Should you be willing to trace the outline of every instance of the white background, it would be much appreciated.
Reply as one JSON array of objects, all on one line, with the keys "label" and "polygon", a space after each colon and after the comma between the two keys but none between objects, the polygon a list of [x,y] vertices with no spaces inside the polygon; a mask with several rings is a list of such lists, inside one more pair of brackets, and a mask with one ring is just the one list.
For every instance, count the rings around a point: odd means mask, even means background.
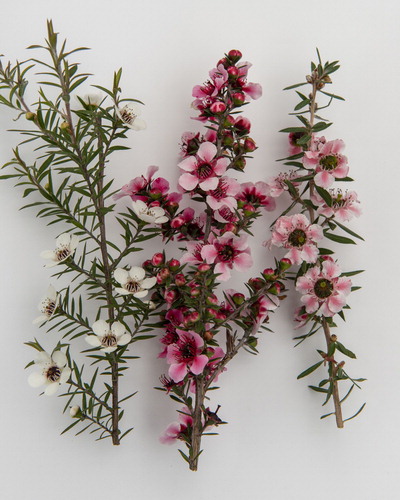
[{"label": "white background", "polygon": [[[166,365],[156,357],[160,347],[156,339],[136,347],[141,356],[124,379],[123,390],[141,391],[127,406],[125,425],[132,423],[136,430],[117,448],[107,442],[95,443],[90,436],[58,435],[70,422],[69,415],[61,415],[62,400],[38,396],[38,391],[28,387],[23,366],[32,359],[32,352],[22,344],[36,335],[48,350],[54,348],[56,334],[46,334],[31,324],[39,298],[47,287],[49,276],[37,254],[53,245],[56,227],[47,227],[29,211],[18,212],[21,191],[13,189],[11,182],[0,184],[1,272],[1,390],[0,497],[5,500],[86,498],[90,499],[264,499],[389,500],[398,498],[399,448],[399,332],[397,315],[399,300],[398,250],[399,242],[398,202],[399,164],[399,3],[394,0],[372,1],[278,0],[254,1],[78,1],[60,2],[40,1],[2,2],[1,52],[11,59],[30,57],[23,48],[44,39],[46,18],[52,18],[57,31],[68,38],[70,46],[87,45],[94,50],[79,55],[83,69],[96,75],[91,82],[109,85],[114,69],[124,66],[122,85],[126,96],[143,99],[148,130],[128,136],[132,151],[119,155],[108,170],[120,186],[155,163],[173,184],[179,175],[176,167],[179,138],[184,130],[199,130],[200,125],[190,119],[191,89],[206,79],[209,70],[226,51],[237,47],[253,65],[249,80],[263,84],[264,96],[245,109],[253,125],[252,134],[259,147],[241,180],[263,180],[280,171],[275,159],[286,154],[286,138],[277,130],[295,123],[288,115],[296,101],[293,95],[280,89],[304,78],[317,45],[324,59],[342,61],[331,90],[346,97],[346,103],[337,102],[325,114],[334,121],[327,138],[344,138],[354,184],[362,200],[364,215],[351,226],[367,238],[362,245],[339,248],[343,268],[365,268],[369,271],[355,280],[364,288],[351,296],[351,310],[337,332],[341,341],[359,356],[346,364],[350,373],[368,378],[361,391],[354,392],[344,410],[348,417],[366,400],[366,410],[342,430],[336,430],[333,420],[320,420],[322,398],[308,389],[307,384],[320,381],[320,372],[298,382],[296,375],[317,360],[315,350],[324,346],[320,337],[293,350],[291,314],[295,302],[285,304],[272,321],[273,334],[263,334],[258,358],[241,353],[221,378],[221,390],[213,394],[213,405],[221,404],[220,414],[230,424],[220,428],[220,436],[205,438],[199,473],[191,473],[178,455],[177,446],[161,446],[157,438],[175,417],[174,403],[153,388]],[[5,164],[18,138],[5,130],[13,127],[12,114],[2,108],[0,118],[0,160]],[[255,250],[256,264],[253,274],[271,264],[273,258],[260,248]],[[266,238],[272,214],[257,226],[257,244]]]}]

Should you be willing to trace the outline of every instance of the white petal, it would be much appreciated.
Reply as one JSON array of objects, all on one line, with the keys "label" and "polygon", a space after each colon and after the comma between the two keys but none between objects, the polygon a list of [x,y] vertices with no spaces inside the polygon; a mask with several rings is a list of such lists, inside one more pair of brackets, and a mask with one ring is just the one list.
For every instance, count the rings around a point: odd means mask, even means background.
[{"label": "white petal", "polygon": [[141,287],[147,289],[151,288],[155,285],[157,281],[156,277],[152,277],[150,278],[145,278],[141,283]]},{"label": "white petal", "polygon": [[141,290],[143,291],[139,291],[133,294],[133,296],[137,298],[141,298],[145,297],[148,293],[148,291],[146,290]]},{"label": "white petal", "polygon": [[55,301],[57,297],[57,293],[55,289],[52,285],[49,285],[48,289],[47,290],[46,297],[54,301]]},{"label": "white petal", "polygon": [[45,259],[56,260],[57,258],[57,257],[54,251],[50,250],[45,250],[40,253],[40,257],[44,258]]},{"label": "white petal", "polygon": [[50,356],[46,351],[43,351],[39,352],[35,361],[36,364],[51,364],[52,361]]},{"label": "white petal", "polygon": [[98,336],[94,335],[89,335],[85,336],[85,341],[90,345],[94,347],[99,347],[101,344],[101,342]]},{"label": "white petal", "polygon": [[57,391],[59,387],[59,383],[57,382],[52,382],[48,384],[44,392],[45,394],[45,395],[49,396],[54,395]]},{"label": "white petal", "polygon": [[122,324],[119,322],[114,322],[112,325],[111,330],[114,335],[118,338],[124,335],[126,331],[126,329],[123,324]]},{"label": "white petal", "polygon": [[144,211],[147,211],[148,208],[146,204],[141,200],[135,200],[137,201],[132,201],[132,206],[134,211],[137,215]]},{"label": "white petal", "polygon": [[55,351],[52,355],[53,362],[54,361],[57,365],[59,367],[63,367],[67,365],[68,361],[66,354],[61,351]]},{"label": "white petal", "polygon": [[98,320],[92,325],[92,329],[95,334],[101,337],[102,337],[108,333],[109,331],[109,327],[108,323],[104,320]]},{"label": "white petal", "polygon": [[79,243],[79,239],[76,235],[72,235],[71,237],[71,241],[70,242],[69,247],[72,253],[75,249],[76,249]]},{"label": "white petal", "polygon": [[130,334],[128,333],[124,333],[118,340],[118,345],[122,346],[128,344],[131,340],[132,338]]},{"label": "white petal", "polygon": [[155,221],[156,224],[163,224],[169,221],[168,217],[164,216],[160,217],[157,217]]},{"label": "white petal", "polygon": [[143,268],[134,266],[129,270],[129,274],[131,278],[138,282],[144,279],[145,275],[145,271]]},{"label": "white petal", "polygon": [[47,378],[41,373],[37,372],[33,372],[29,375],[28,380],[28,384],[32,387],[39,387],[45,384],[47,380]]},{"label": "white petal", "polygon": [[49,268],[57,266],[59,263],[67,259],[64,259],[60,261],[59,261],[55,259],[55,260],[50,262],[45,265],[46,268]]},{"label": "white petal", "polygon": [[128,280],[129,272],[121,268],[117,268],[114,272],[114,278],[116,281],[122,285],[124,285]]},{"label": "white petal", "polygon": [[71,369],[69,367],[65,367],[62,371],[59,381],[59,383],[63,383],[67,382],[67,381],[70,377],[71,373]]},{"label": "white petal", "polygon": [[102,348],[102,351],[106,353],[109,353],[115,351],[117,348],[117,346],[109,346],[111,347]]},{"label": "white petal", "polygon": [[131,128],[136,131],[138,131],[143,130],[147,128],[147,124],[146,123],[143,119],[139,118],[135,118],[134,122],[133,123],[130,128]]},{"label": "white petal", "polygon": [[37,324],[42,323],[48,320],[49,318],[47,316],[43,315],[41,316],[40,316],[36,318],[32,321],[32,324]]},{"label": "white petal", "polygon": [[56,248],[65,247],[69,247],[71,239],[71,237],[69,233],[62,233],[56,240]]},{"label": "white petal", "polygon": [[133,292],[129,292],[128,290],[121,288],[115,288],[115,292],[118,294],[123,295],[129,295]]}]

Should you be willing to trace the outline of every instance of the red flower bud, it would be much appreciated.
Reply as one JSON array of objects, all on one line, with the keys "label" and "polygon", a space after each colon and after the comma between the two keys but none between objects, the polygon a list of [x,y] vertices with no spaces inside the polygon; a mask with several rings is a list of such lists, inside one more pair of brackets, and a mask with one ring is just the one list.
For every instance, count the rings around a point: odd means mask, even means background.
[{"label": "red flower bud", "polygon": [[176,259],[172,259],[168,262],[168,266],[172,271],[176,271],[180,266],[180,262]]},{"label": "red flower bud", "polygon": [[240,117],[235,120],[235,124],[234,125],[237,130],[238,135],[245,135],[249,133],[251,128],[251,121],[244,117]]},{"label": "red flower bud", "polygon": [[233,66],[229,66],[227,69],[228,75],[234,78],[236,78],[238,76],[239,72],[237,67]]},{"label": "red flower bud", "polygon": [[170,276],[170,273],[169,269],[165,268],[162,268],[158,273],[156,277],[157,279],[157,283],[160,284],[164,283]]},{"label": "red flower bud", "polygon": [[242,55],[242,54],[239,50],[233,49],[228,52],[229,59],[230,58],[234,63],[238,62],[241,59]]},{"label": "red flower bud", "polygon": [[236,92],[232,94],[232,99],[235,106],[242,106],[245,101],[245,97],[244,93],[240,92]]},{"label": "red flower bud", "polygon": [[259,278],[251,278],[248,283],[250,283],[249,284],[253,290],[257,290],[256,291],[261,289],[263,285],[263,281]]},{"label": "red flower bud", "polygon": [[245,298],[244,294],[240,293],[236,293],[232,295],[232,299],[235,305],[240,305],[244,303]]},{"label": "red flower bud", "polygon": [[263,277],[267,280],[273,279],[275,276],[275,271],[271,268],[266,268],[268,269],[264,269],[264,271],[262,273]]},{"label": "red flower bud", "polygon": [[235,224],[231,223],[227,223],[222,230],[222,234],[226,232],[231,232],[235,234],[237,234],[237,228]]},{"label": "red flower bud", "polygon": [[159,265],[164,263],[165,259],[164,254],[162,253],[158,253],[154,254],[151,261],[154,266],[159,266]]},{"label": "red flower bud", "polygon": [[212,113],[219,114],[223,113],[226,109],[226,107],[225,103],[218,101],[216,102],[215,102],[210,106],[210,110]]},{"label": "red flower bud", "polygon": [[184,226],[185,221],[183,217],[179,216],[175,218],[171,221],[171,227],[175,229],[178,228],[180,228],[183,224]]},{"label": "red flower bud", "polygon": [[280,261],[280,268],[283,272],[284,271],[288,269],[292,266],[292,263],[290,259],[286,258],[282,258]]},{"label": "red flower bud", "polygon": [[198,271],[201,272],[206,272],[210,270],[210,265],[205,263],[203,263],[198,266]]},{"label": "red flower bud", "polygon": [[175,276],[175,284],[178,286],[184,286],[186,284],[186,280],[185,276],[181,273],[180,273]]},{"label": "red flower bud", "polygon": [[244,142],[244,148],[246,152],[253,152],[257,147],[255,141],[251,138],[246,138]]}]

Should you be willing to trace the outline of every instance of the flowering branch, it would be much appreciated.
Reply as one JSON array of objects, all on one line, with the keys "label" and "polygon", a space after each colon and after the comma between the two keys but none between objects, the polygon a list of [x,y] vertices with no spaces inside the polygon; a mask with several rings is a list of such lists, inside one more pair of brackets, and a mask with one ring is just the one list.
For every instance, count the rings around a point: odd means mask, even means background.
[{"label": "flowering branch", "polygon": [[[55,249],[41,252],[47,262],[46,267],[55,269],[54,278],[68,278],[71,272],[76,273],[70,282],[77,282],[74,289],[69,285],[58,293],[51,285],[39,305],[40,315],[34,322],[48,327],[53,336],[61,336],[52,353],[48,354],[36,339],[26,344],[38,351],[38,357],[27,366],[37,365],[38,370],[29,376],[29,383],[35,387],[44,386],[44,394],[49,395],[56,393],[61,384],[67,384],[69,390],[61,396],[69,398],[64,411],[79,398],[79,406],[74,405],[70,415],[76,419],[65,431],[82,422],[86,425],[78,434],[91,427],[100,432],[99,439],[110,438],[116,446],[129,430],[122,434],[119,427],[122,414],[121,403],[135,394],[119,398],[119,381],[128,360],[137,357],[127,355],[129,344],[153,336],[140,334],[150,331],[147,324],[152,315],[150,306],[141,300],[155,283],[155,278],[146,278],[144,269],[134,266],[129,269],[117,268],[121,261],[131,253],[139,251],[138,243],[159,234],[159,228],[143,229],[144,222],[133,213],[118,213],[115,218],[123,228],[123,244],[110,241],[107,236],[106,224],[110,214],[114,211],[112,181],[107,181],[105,169],[112,153],[128,147],[119,144],[129,129],[142,130],[146,123],[138,117],[140,112],[137,104],[124,104],[135,100],[120,98],[121,69],[115,73],[111,90],[94,85],[102,94],[79,95],[80,87],[88,78],[88,74],[78,72],[78,64],[70,62],[71,55],[85,48],[67,51],[65,41],[60,45],[50,20],[47,25],[49,35],[44,46],[33,45],[29,49],[43,49],[50,57],[50,62],[33,58],[21,63],[0,65],[0,103],[19,112],[17,118],[24,117],[33,127],[17,131],[27,138],[14,151],[14,158],[2,168],[13,167],[15,172],[0,177],[2,179],[16,179],[17,185],[25,188],[24,197],[35,194],[35,201],[22,208],[37,208],[39,217],[49,219],[48,225],[59,224],[72,230],[58,235]],[[91,348],[83,350],[94,366],[100,362],[104,368],[94,370],[89,383],[83,379],[83,368],[71,359],[72,341],[79,343],[82,335]],[[25,92],[28,85],[27,74],[34,67],[44,69],[47,80],[39,83],[38,100],[30,106],[25,99]],[[32,166],[24,161],[20,150],[22,145],[37,141],[40,155]],[[84,309],[88,300],[94,300],[99,305],[93,322],[89,320]],[[51,89],[56,89],[56,96],[50,99],[46,93]],[[148,230],[145,238],[140,234]]]},{"label": "flowering branch", "polygon": [[[323,89],[332,82],[330,75],[339,69],[338,61],[323,64],[318,53],[319,64],[311,63],[311,74],[306,77],[306,81],[286,88],[285,90],[297,88],[310,84],[312,89],[308,96],[296,91],[301,100],[296,106],[294,114],[302,126],[286,128],[280,132],[289,133],[290,156],[283,159],[286,165],[296,168],[288,173],[282,173],[268,183],[273,197],[277,197],[286,191],[291,199],[290,205],[273,224],[271,239],[265,244],[286,248],[286,256],[294,264],[300,265],[297,273],[293,274],[297,290],[302,294],[301,301],[304,305],[295,313],[299,327],[312,323],[309,333],[295,338],[301,342],[322,329],[326,343],[326,351],[317,351],[323,359],[300,374],[298,378],[306,377],[323,364],[328,366],[328,378],[321,381],[320,386],[309,386],[312,390],[326,394],[325,405],[332,396],[335,411],[324,416],[335,415],[337,427],[342,428],[347,419],[343,420],[341,404],[347,397],[340,399],[339,381],[350,381],[350,393],[363,379],[353,380],[343,369],[344,361],[338,362],[334,354],[338,352],[355,359],[355,354],[338,342],[336,335],[331,334],[331,329],[337,326],[332,317],[336,314],[345,320],[343,309],[348,309],[347,295],[360,287],[354,287],[349,277],[363,271],[342,272],[333,257],[334,251],[319,245],[323,238],[337,243],[355,244],[355,240],[336,232],[340,229],[354,238],[363,239],[342,223],[361,213],[357,196],[354,191],[346,192],[330,187],[337,181],[351,182],[348,172],[347,158],[341,153],[344,145],[342,140],[328,141],[316,134],[331,127],[332,123],[317,114],[318,110],[328,107],[334,99],[344,99]],[[330,99],[324,107],[318,107],[317,99],[320,94]],[[287,215],[295,209],[300,204],[300,213]],[[356,415],[363,409],[363,405]]]}]

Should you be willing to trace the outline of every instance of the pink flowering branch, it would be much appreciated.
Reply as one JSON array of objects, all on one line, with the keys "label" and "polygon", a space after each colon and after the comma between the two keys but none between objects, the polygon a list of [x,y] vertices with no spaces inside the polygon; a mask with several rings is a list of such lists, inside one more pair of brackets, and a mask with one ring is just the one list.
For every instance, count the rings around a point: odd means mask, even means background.
[{"label": "pink flowering branch", "polygon": [[[302,305],[298,310],[295,318],[301,327],[312,322],[309,332],[296,338],[301,342],[322,329],[326,344],[326,351],[317,351],[322,359],[300,374],[298,378],[306,377],[322,365],[328,366],[328,378],[321,381],[320,386],[309,386],[315,391],[325,394],[325,405],[332,397],[335,411],[324,416],[335,415],[337,427],[342,428],[347,419],[343,419],[341,404],[347,396],[364,379],[352,379],[344,370],[344,361],[338,362],[335,356],[337,352],[355,359],[355,354],[344,346],[330,330],[337,326],[333,319],[336,314],[344,320],[344,309],[348,309],[347,296],[360,287],[353,287],[350,277],[362,271],[343,272],[332,256],[335,252],[320,245],[327,240],[344,244],[355,244],[354,238],[363,239],[343,223],[361,215],[357,194],[332,187],[336,182],[350,182],[348,161],[342,152],[344,145],[342,140],[329,141],[317,134],[332,124],[316,113],[329,106],[334,99],[344,99],[323,89],[332,82],[330,75],[340,67],[336,62],[322,64],[318,53],[319,63],[311,65],[311,75],[306,76],[306,81],[287,88],[291,89],[310,84],[312,88],[308,96],[296,91],[301,100],[293,113],[301,123],[301,127],[291,127],[281,131],[289,134],[289,157],[284,158],[285,164],[296,168],[288,173],[281,173],[269,182],[272,195],[276,197],[287,191],[291,199],[290,205],[275,222],[272,228],[272,237],[265,245],[284,248],[287,252],[284,256],[300,267],[294,275],[296,290],[300,292]],[[339,394],[339,381],[351,382],[349,392],[342,400]],[[318,94],[329,97],[329,102],[324,107],[318,107],[317,98]],[[300,213],[288,215],[299,207]],[[363,409],[364,404],[352,418]],[[343,231],[353,237],[344,236]]]}]

